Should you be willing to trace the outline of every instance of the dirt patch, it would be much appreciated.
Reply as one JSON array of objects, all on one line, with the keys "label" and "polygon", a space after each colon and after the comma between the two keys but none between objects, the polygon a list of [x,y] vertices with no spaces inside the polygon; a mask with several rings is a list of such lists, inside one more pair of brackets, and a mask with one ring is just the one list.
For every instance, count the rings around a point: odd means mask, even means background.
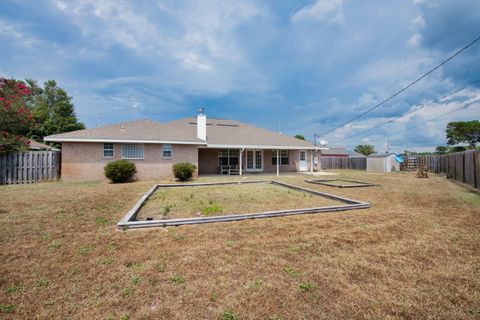
[{"label": "dirt patch", "polygon": [[343,204],[340,202],[299,191],[268,183],[254,184],[216,185],[212,186],[169,188],[159,188],[146,202],[140,211],[136,220],[144,220],[148,217],[155,219],[168,219],[236,214],[289,209],[307,208]]}]

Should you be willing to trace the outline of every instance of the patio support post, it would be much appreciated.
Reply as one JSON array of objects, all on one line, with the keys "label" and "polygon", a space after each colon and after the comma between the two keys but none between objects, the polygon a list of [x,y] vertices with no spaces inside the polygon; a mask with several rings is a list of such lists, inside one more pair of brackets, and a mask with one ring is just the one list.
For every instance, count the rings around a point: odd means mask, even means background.
[{"label": "patio support post", "polygon": [[275,175],[279,176],[279,160],[280,150],[277,149],[277,158],[276,156],[277,160],[276,162],[277,166],[277,174]]},{"label": "patio support post", "polygon": [[240,176],[242,176],[242,162],[243,154],[243,150],[241,147],[239,150],[239,160],[240,172]]},{"label": "patio support post", "polygon": [[313,174],[313,170],[314,162],[313,164],[314,160],[314,152],[315,151],[311,150],[311,164],[310,168],[311,174]]}]

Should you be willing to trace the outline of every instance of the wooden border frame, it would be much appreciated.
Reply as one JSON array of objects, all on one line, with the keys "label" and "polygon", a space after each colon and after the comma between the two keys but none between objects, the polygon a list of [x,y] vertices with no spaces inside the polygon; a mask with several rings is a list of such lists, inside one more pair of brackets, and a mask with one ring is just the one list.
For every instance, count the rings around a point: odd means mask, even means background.
[{"label": "wooden border frame", "polygon": [[[124,217],[117,223],[117,227],[122,230],[131,229],[174,226],[185,225],[237,221],[249,219],[268,218],[304,214],[334,212],[358,209],[364,209],[372,207],[369,203],[363,202],[342,197],[285,183],[273,180],[254,180],[250,181],[244,181],[204,183],[170,184],[156,184],[147,191]],[[134,221],[137,215],[143,205],[154,192],[159,188],[196,187],[218,185],[248,184],[252,183],[269,183],[331,199],[345,203],[344,205],[309,208],[270,211],[254,213],[225,215],[221,216],[169,219],[156,220]]]},{"label": "wooden border frame", "polygon": [[[356,188],[365,187],[380,186],[380,184],[377,184],[366,182],[356,180],[352,180],[339,178],[335,179],[331,179],[323,179],[305,180],[305,182],[332,187],[343,188]],[[343,181],[353,183],[355,184],[347,184],[349,183],[337,185],[339,184],[328,183],[330,182],[328,181]]]}]

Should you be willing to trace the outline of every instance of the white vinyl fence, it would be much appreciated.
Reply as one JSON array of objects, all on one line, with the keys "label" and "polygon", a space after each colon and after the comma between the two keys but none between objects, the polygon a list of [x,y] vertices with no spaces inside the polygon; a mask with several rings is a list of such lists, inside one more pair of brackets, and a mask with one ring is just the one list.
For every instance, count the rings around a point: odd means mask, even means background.
[{"label": "white vinyl fence", "polygon": [[31,151],[27,152],[17,152],[5,154],[0,154],[0,184],[8,184],[31,183],[58,179],[60,175],[60,151]]}]

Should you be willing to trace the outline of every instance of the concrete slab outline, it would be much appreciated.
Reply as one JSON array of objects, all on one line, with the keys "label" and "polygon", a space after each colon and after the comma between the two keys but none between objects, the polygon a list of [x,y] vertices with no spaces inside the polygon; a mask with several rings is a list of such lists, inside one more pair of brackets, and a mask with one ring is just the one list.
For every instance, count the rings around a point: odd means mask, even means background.
[{"label": "concrete slab outline", "polygon": [[[372,207],[369,203],[355,200],[330,194],[297,186],[273,180],[253,180],[251,181],[240,181],[222,182],[200,183],[164,184],[157,184],[151,187],[137,202],[117,224],[117,227],[122,230],[131,229],[174,226],[222,222],[239,221],[249,219],[268,218],[304,214],[335,212],[358,209],[364,209]],[[135,219],[142,206],[155,191],[160,188],[199,187],[205,186],[220,185],[251,184],[254,183],[269,183],[331,199],[345,203],[344,205],[282,210],[242,214],[235,214],[207,217],[168,219],[154,220],[136,221]]]},{"label": "concrete slab outline", "polygon": [[[338,178],[336,179],[315,179],[305,180],[305,182],[332,187],[341,188],[356,188],[365,187],[380,186],[380,184],[376,184],[368,182],[346,179]],[[342,184],[338,184],[328,183],[332,181],[344,181],[348,183]]]}]

